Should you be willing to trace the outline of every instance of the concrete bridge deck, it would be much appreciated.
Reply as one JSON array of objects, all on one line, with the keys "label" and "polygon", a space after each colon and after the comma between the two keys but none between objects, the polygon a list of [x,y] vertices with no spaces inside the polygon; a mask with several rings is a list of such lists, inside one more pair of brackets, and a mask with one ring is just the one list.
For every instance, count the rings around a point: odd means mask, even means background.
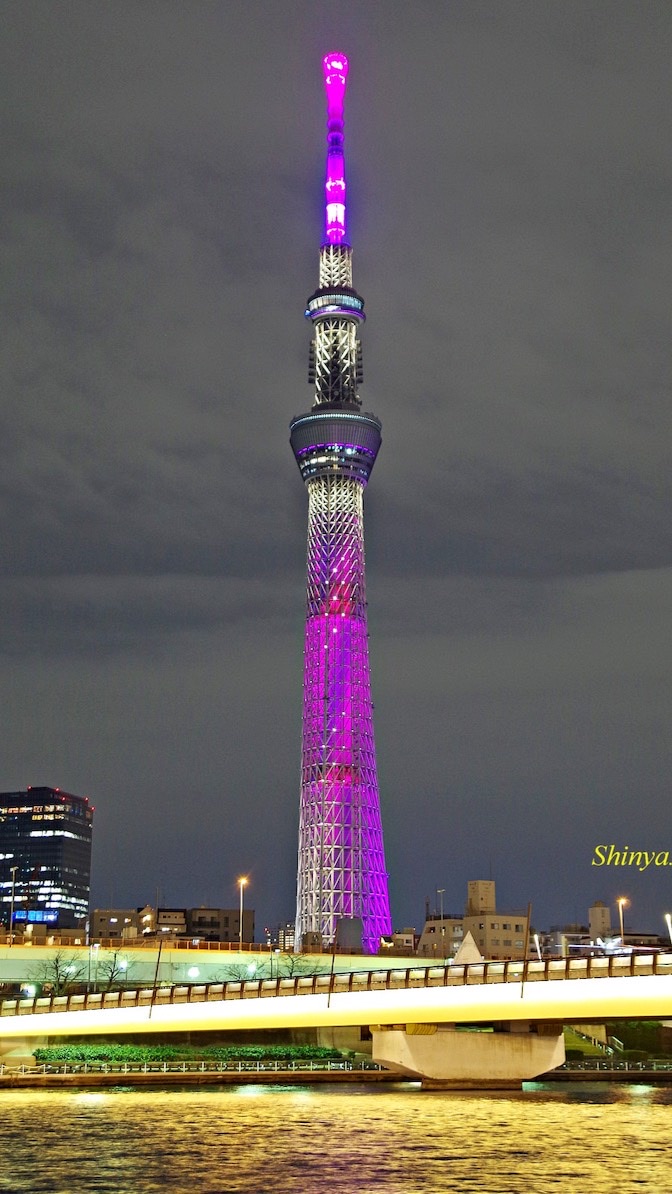
[{"label": "concrete bridge deck", "polygon": [[151,987],[95,993],[4,1000],[0,1005],[0,1038],[117,1033],[164,1033],[168,1031],[354,1026],[485,1025],[501,1023],[555,1024],[604,1021],[614,1019],[672,1019],[672,957],[671,953],[516,962],[488,962],[466,965],[425,966],[219,983]]}]

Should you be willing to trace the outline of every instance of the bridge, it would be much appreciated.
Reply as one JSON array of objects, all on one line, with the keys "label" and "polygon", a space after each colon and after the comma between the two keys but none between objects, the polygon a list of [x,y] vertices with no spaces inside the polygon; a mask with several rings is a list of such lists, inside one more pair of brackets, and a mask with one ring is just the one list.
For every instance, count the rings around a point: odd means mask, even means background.
[{"label": "bridge", "polygon": [[373,1033],[373,1060],[401,1074],[422,1078],[426,1084],[481,1087],[517,1085],[564,1063],[563,1024],[597,1023],[615,1019],[664,1019],[672,1017],[672,953],[668,954],[568,958],[539,961],[433,965],[215,983],[165,986],[5,1000],[0,1005],[0,1048],[5,1041],[62,1036],[212,1030],[253,1030],[368,1026]]}]

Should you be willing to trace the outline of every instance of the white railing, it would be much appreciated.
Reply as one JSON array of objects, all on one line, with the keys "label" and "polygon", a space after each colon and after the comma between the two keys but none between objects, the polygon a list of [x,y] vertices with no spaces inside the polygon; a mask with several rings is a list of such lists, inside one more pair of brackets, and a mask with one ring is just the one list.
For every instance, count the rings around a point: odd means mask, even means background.
[{"label": "white railing", "polygon": [[430,966],[329,974],[318,974],[269,979],[263,978],[217,983],[167,986],[93,993],[47,994],[3,1000],[0,1004],[0,1017],[146,1006],[151,1007],[173,1004],[325,994],[332,995],[373,991],[511,983],[525,985],[535,982],[604,979],[653,975],[672,975],[672,953],[661,954],[549,959],[540,961],[490,961],[465,965]]}]

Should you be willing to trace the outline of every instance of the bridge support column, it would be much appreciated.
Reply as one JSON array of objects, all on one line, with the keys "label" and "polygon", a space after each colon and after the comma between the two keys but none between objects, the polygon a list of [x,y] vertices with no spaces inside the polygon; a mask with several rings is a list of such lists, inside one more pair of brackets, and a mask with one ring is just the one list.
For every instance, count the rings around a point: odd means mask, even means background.
[{"label": "bridge support column", "polygon": [[563,1064],[565,1058],[564,1041],[561,1025],[538,1025],[533,1033],[528,1024],[511,1022],[493,1031],[456,1029],[454,1025],[434,1024],[382,1026],[372,1026],[373,1046],[373,1060],[383,1066],[411,1078],[420,1078],[424,1086],[433,1088],[478,1089],[520,1088],[523,1083]]},{"label": "bridge support column", "polygon": [[36,1064],[33,1054],[35,1049],[39,1047],[45,1047],[48,1043],[48,1037],[16,1037],[0,1037],[0,1062],[10,1066],[32,1066]]}]

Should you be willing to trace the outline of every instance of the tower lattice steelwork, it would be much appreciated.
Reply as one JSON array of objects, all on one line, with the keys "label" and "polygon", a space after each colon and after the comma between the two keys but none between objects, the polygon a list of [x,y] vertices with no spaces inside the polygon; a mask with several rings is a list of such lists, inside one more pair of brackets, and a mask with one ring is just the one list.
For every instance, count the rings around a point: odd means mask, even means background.
[{"label": "tower lattice steelwork", "polygon": [[319,287],[308,301],[306,314],[315,329],[310,349],[309,380],[316,385],[312,411],[292,420],[290,442],[309,494],[307,573],[307,606],[304,662],[303,727],[296,926],[297,949],[309,934],[318,934],[326,946],[334,941],[338,922],[361,919],[363,949],[377,952],[381,935],[390,933],[390,915],[377,779],[368,655],[363,526],[363,494],[381,444],[381,422],[373,415],[362,412],[358,389],[362,372],[358,326],[364,320],[363,301],[352,286],[352,251],[346,239],[343,110],[348,64],[346,56],[330,53],[323,61],[328,117],[325,236],[320,252]]}]

